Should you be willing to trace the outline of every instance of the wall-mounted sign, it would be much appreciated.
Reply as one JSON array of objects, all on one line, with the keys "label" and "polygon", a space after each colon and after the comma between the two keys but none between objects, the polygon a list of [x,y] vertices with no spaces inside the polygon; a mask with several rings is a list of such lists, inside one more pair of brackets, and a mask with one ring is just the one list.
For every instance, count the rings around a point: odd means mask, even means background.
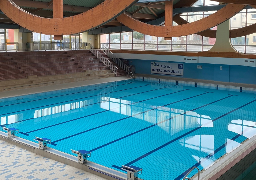
[{"label": "wall-mounted sign", "polygon": [[179,76],[183,76],[183,64],[176,63],[172,63],[156,62],[151,62],[151,74],[159,74],[168,75]]}]

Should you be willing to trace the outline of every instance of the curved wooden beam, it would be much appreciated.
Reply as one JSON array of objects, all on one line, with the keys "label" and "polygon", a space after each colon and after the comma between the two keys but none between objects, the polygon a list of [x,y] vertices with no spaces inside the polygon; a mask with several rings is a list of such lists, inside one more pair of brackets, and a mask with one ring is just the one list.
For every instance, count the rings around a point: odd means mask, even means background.
[{"label": "curved wooden beam", "polygon": [[118,17],[117,18],[118,21],[132,29],[141,33],[153,36],[162,37],[178,37],[197,33],[213,27],[229,19],[233,16],[241,11],[245,6],[245,5],[228,4],[223,8],[215,13],[207,17],[195,22],[178,26],[158,26],[150,25],[134,19],[128,15],[127,14],[123,14]]},{"label": "curved wooden beam", "polygon": [[[197,34],[203,36],[212,38],[216,38],[216,30],[212,30],[208,29],[206,30],[195,34]],[[175,15],[177,16],[174,16],[173,20],[179,25],[181,25],[188,24],[189,22],[185,20],[181,17],[179,15]]]},{"label": "curved wooden beam", "polygon": [[99,26],[111,20],[126,9],[131,5],[138,0],[106,0],[102,3],[94,8],[83,13],[71,17],[63,18],[53,18],[53,19],[38,17],[40,16],[33,15],[27,12],[18,6],[10,0],[0,0],[0,8],[4,14],[10,18],[13,21],[23,27],[31,31],[45,34],[50,35],[64,35],[77,33],[91,29]]},{"label": "curved wooden beam", "polygon": [[[245,27],[244,27],[237,29],[230,30],[230,38],[233,38],[245,36],[251,34],[256,33],[256,23]],[[216,38],[216,30],[212,30],[208,29],[207,30],[197,33],[199,35],[212,38]],[[182,18],[178,15],[177,15],[172,19],[179,25],[183,25],[188,23],[187,21]]]}]

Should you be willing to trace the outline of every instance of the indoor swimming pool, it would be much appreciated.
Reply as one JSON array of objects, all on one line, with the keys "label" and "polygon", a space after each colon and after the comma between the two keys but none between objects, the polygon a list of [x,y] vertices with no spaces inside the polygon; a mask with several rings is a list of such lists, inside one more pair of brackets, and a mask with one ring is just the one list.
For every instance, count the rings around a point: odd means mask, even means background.
[{"label": "indoor swimming pool", "polygon": [[[106,83],[23,96],[0,99],[1,127],[16,128],[20,130],[17,136],[34,142],[35,137],[41,137],[51,139],[49,147],[76,156],[70,150],[86,150],[92,152],[89,161],[126,173],[121,170],[122,165],[131,165],[142,168],[144,172],[138,177],[147,180],[181,180],[189,170],[195,166],[201,170],[209,167],[219,158],[235,149],[243,142],[256,134],[256,93],[250,93],[240,92],[236,90],[223,90],[210,86],[201,86],[190,83],[185,84],[166,80],[144,81],[140,79]],[[198,172],[194,170],[189,176],[193,175]]]}]

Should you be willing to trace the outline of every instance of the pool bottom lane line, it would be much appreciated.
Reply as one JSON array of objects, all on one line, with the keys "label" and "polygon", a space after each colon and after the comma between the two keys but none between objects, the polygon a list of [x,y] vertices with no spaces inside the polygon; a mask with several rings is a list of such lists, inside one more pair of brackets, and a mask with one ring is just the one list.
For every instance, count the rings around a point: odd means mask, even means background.
[{"label": "pool bottom lane line", "polygon": [[[128,166],[133,164],[134,163],[135,163],[140,160],[150,155],[159,150],[176,141],[192,133],[201,128],[203,127],[201,126],[200,126],[196,128],[191,130],[188,132],[164,144],[145,154],[126,164]],[[233,110],[226,113],[212,120],[212,122],[213,122],[219,119],[236,111],[250,104],[255,102],[256,100],[253,100],[237,108],[233,109]]]},{"label": "pool bottom lane line", "polygon": [[[199,169],[199,167],[202,163],[204,161],[207,159],[209,159],[215,155],[217,153],[225,148],[228,144],[233,143],[231,141],[227,142],[226,142],[215,150],[214,151],[214,152],[207,155],[206,157],[200,159],[204,159],[199,161],[199,162],[195,164],[180,175],[173,180],[179,180],[183,178],[193,167],[198,167]],[[238,138],[244,135],[242,134],[245,132],[247,131],[242,131],[244,132],[241,134],[237,134],[237,135],[230,139],[231,140],[235,141]],[[245,140],[244,138],[244,141],[248,139],[247,137]]]},{"label": "pool bottom lane line", "polygon": [[[113,85],[109,86],[105,85],[107,87],[102,87],[86,90],[88,91],[78,91],[74,93],[70,93],[64,94],[64,93],[60,95],[51,96],[40,99],[31,100],[19,102],[14,104],[0,105],[0,108],[5,107],[16,105],[22,104],[30,102],[35,102],[37,101],[50,99],[54,98],[58,98],[62,96],[62,95],[66,96],[78,94],[86,92],[88,92],[96,90],[104,90],[108,88],[112,88],[116,86]],[[117,86],[128,85],[133,83],[135,82],[130,81],[132,82],[125,83],[119,84],[121,85],[115,85]],[[34,95],[39,93],[34,93],[36,94],[31,94]],[[84,87],[83,85],[82,87]],[[57,91],[59,91],[58,89]],[[40,92],[39,94],[41,94]]]},{"label": "pool bottom lane line", "polygon": [[[144,128],[140,130],[134,132],[122,137],[110,142],[100,146],[89,151],[91,152],[95,151],[109,145],[121,140],[138,133],[148,129],[152,127],[156,126],[167,121],[169,121],[174,118],[176,117],[176,116],[174,117],[172,117],[163,121],[156,123],[150,126]],[[182,100],[176,101],[175,103],[176,103],[184,101],[188,99],[194,98],[205,94],[207,94],[210,92],[205,92],[207,93],[204,93],[190,97],[191,98],[186,98]],[[226,97],[225,97],[219,100],[212,102],[208,104],[207,105],[209,105],[217,102],[228,98],[232,96],[228,96]],[[198,109],[206,106],[206,105],[202,105],[204,106],[201,106],[197,108],[194,109]],[[182,115],[187,113],[181,113],[183,114],[179,114]],[[174,103],[171,103],[171,104],[175,104]],[[167,106],[166,104],[165,106]],[[162,107],[164,107],[163,105]],[[180,115],[176,115],[178,116]]]},{"label": "pool bottom lane line", "polygon": [[[73,137],[90,131],[106,126],[117,122],[122,121],[124,120],[140,114],[153,110],[157,109],[155,108],[142,112],[138,113],[132,116],[128,116],[124,118],[119,119],[115,121],[104,124],[87,130],[71,135],[58,140],[52,141],[51,145],[57,146],[56,142],[57,142],[68,139],[68,138],[72,138]],[[146,102],[144,101],[155,99],[160,97],[167,96],[173,94],[180,93],[178,92],[183,92],[188,90],[190,89],[187,89],[183,90],[177,91],[170,93],[166,93],[168,94],[161,95],[154,97],[146,99],[136,102],[135,102],[130,105],[132,105],[142,102]]]},{"label": "pool bottom lane line", "polygon": [[[28,108],[29,109],[18,110],[14,112],[9,112],[5,114],[0,114],[0,116],[4,116],[8,115],[15,114],[26,111],[30,110],[34,110],[39,109],[50,107],[58,105],[63,105],[65,103],[71,103],[75,101],[82,100],[88,98],[97,97],[98,95],[99,94],[95,95],[94,95],[82,97],[75,99],[67,100],[62,102],[58,102],[53,104],[49,104],[36,107]],[[127,90],[129,90],[138,88],[146,86],[148,86],[151,84],[145,84],[147,85],[132,87],[133,88],[122,89],[124,90],[113,91],[109,92],[109,94],[120,92]],[[159,87],[158,89],[160,89]]]},{"label": "pool bottom lane line", "polygon": [[[109,110],[106,110],[102,111],[95,113],[80,117],[66,121],[55,124],[41,128],[33,130],[26,132],[18,132],[24,135],[29,136],[29,133],[35,132],[41,130],[48,128],[49,128],[63,124],[74,121],[84,118],[92,116],[106,112],[110,111]],[[137,93],[136,93],[120,97],[119,98],[127,97],[137,95],[143,93],[141,92]],[[182,90],[173,92],[166,94],[167,95],[173,94],[181,92],[188,90],[190,89],[184,89],[186,90]],[[144,93],[149,92],[161,89],[162,88],[159,88],[155,89],[142,92]],[[95,104],[101,103],[99,102],[95,102],[97,103],[92,103]],[[157,97],[160,97],[165,96],[163,95],[159,96]],[[21,121],[18,122],[24,122],[25,120]],[[92,104],[88,104],[90,105],[86,105],[88,106],[92,105]],[[148,99],[152,99],[154,98],[150,98]]]}]

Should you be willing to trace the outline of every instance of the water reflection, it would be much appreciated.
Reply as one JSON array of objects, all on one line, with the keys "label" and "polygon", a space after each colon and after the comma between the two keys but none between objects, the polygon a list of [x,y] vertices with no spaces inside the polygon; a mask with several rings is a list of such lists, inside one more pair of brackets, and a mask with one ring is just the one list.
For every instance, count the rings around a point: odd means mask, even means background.
[{"label": "water reflection", "polygon": [[206,127],[213,127],[213,123],[210,117],[206,115],[201,115],[195,112],[161,106],[152,106],[151,104],[143,103],[134,103],[130,101],[126,100],[108,97],[102,97],[102,100],[100,106],[103,109],[129,116],[149,122],[158,126],[171,135],[178,133],[186,129],[194,128],[199,126]]},{"label": "water reflection", "polygon": [[[87,107],[89,105],[94,103],[95,101],[95,99],[89,99],[91,100],[86,100],[75,102],[59,105],[51,107],[43,108],[44,109],[39,109],[29,112],[31,111],[26,111],[25,113],[15,114],[10,115],[1,117],[1,125],[10,124],[12,124],[23,120],[27,118],[28,120],[29,118],[30,120],[31,116],[35,119],[51,115],[62,113],[66,113],[71,111],[74,110]],[[25,116],[26,118],[24,118]]]},{"label": "water reflection", "polygon": [[[34,118],[40,121],[41,117],[44,117],[52,115],[56,115],[74,112],[73,110],[77,110],[95,104],[95,107],[99,107],[103,109],[122,114],[127,116],[131,116],[140,120],[156,125],[162,133],[161,137],[166,139],[180,136],[178,141],[174,143],[178,148],[182,149],[187,159],[191,159],[200,163],[203,168],[206,168],[222,155],[231,151],[236,148],[245,140],[252,137],[256,134],[256,124],[251,120],[241,120],[235,114],[231,116],[222,118],[215,121],[206,113],[211,111],[190,111],[182,107],[174,108],[177,106],[160,106],[149,104],[145,102],[135,102],[123,99],[113,98],[103,94],[103,97],[92,98],[86,100],[68,103],[45,108],[28,111],[24,113],[10,115],[1,117],[1,125],[15,123],[24,119]],[[199,129],[189,134],[188,131],[198,128]],[[233,138],[237,136],[239,138]]]},{"label": "water reflection", "polygon": [[256,133],[256,122],[245,120],[237,119],[239,120],[232,120],[230,124],[228,126],[228,130],[234,132],[238,134],[240,134],[248,138],[249,138],[253,137]]},{"label": "water reflection", "polygon": [[[208,167],[217,159],[223,155],[232,151],[240,145],[245,139],[253,137],[256,133],[256,123],[253,121],[236,119],[236,116],[221,118],[215,121],[209,115],[199,114],[196,112],[173,108],[170,107],[156,106],[142,102],[140,103],[108,97],[102,97],[101,108],[132,117],[155,124],[171,136],[186,134],[191,129],[200,128],[197,130],[179,139],[179,145],[183,147],[184,154],[187,153],[197,161],[204,168]],[[240,113],[237,117],[242,115]]]},{"label": "water reflection", "polygon": [[17,122],[21,120],[22,120],[23,116],[23,114],[15,114],[13,115],[12,115],[1,117],[1,125],[8,124],[16,123]]}]

